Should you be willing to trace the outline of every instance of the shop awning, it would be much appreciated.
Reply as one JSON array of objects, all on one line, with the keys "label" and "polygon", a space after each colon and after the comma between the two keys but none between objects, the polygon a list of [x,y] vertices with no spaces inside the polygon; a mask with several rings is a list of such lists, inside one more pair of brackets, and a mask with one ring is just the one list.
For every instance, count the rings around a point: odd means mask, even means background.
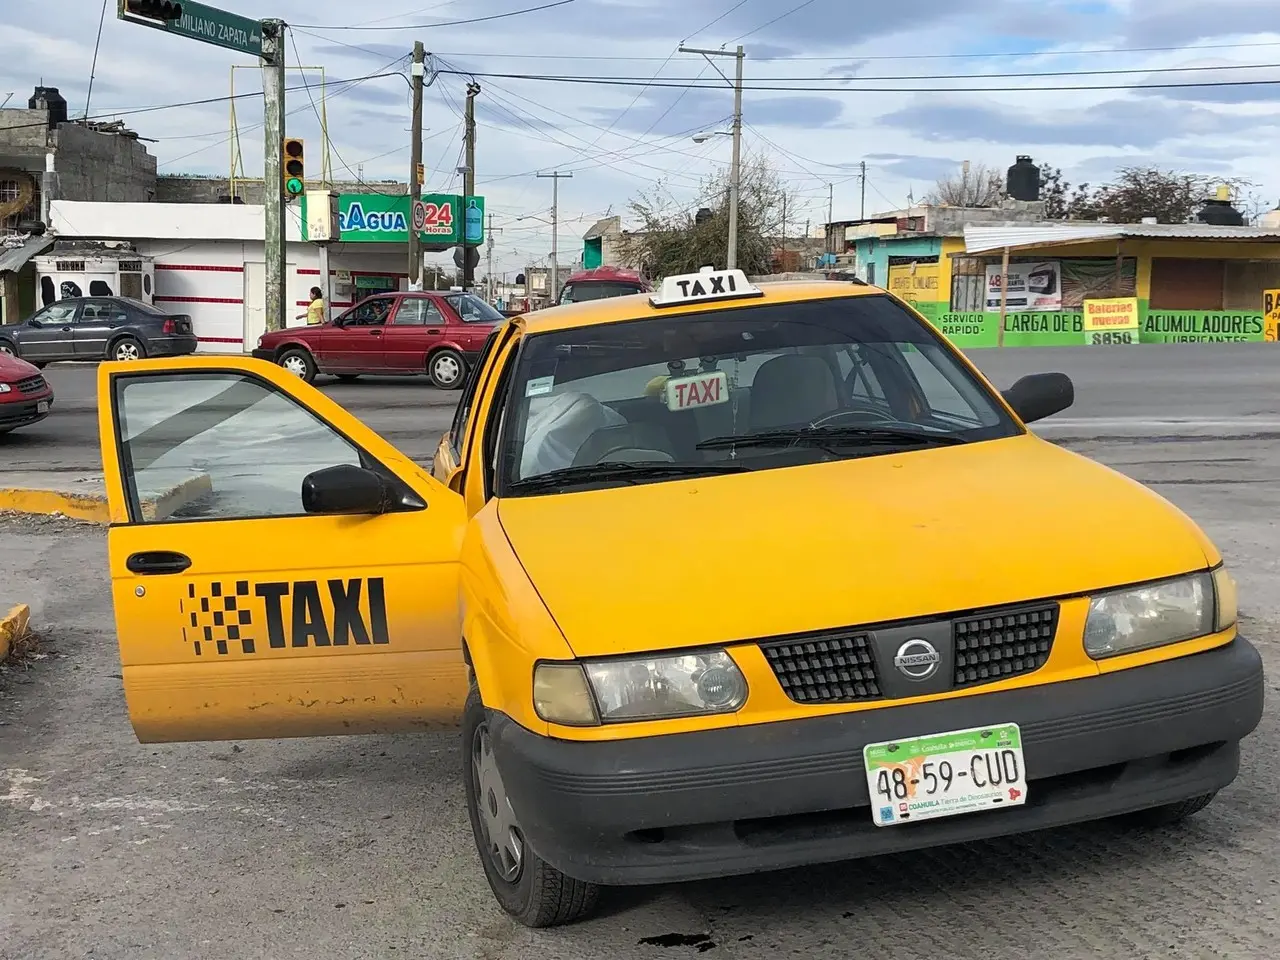
[{"label": "shop awning", "polygon": [[1269,228],[1211,225],[1207,224],[1122,224],[1065,222],[1022,226],[986,226],[968,223],[965,227],[965,250],[957,256],[999,252],[1005,249],[1016,250],[1104,241],[1121,241],[1129,239],[1156,240],[1258,242],[1280,242],[1280,231]]},{"label": "shop awning", "polygon": [[0,241],[0,274],[19,271],[32,258],[44,252],[54,244],[55,237],[47,235],[36,237],[28,237],[21,245],[8,246]]}]

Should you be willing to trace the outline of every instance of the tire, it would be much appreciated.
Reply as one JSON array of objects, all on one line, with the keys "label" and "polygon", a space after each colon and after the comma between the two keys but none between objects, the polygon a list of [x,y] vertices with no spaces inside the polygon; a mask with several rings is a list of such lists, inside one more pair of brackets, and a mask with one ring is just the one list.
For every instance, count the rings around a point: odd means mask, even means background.
[{"label": "tire", "polygon": [[348,383],[356,381],[360,375],[356,374],[338,374],[337,378],[339,381]]},{"label": "tire", "polygon": [[[598,904],[601,887],[570,878],[540,859],[525,843],[506,798],[495,765],[487,766],[485,758],[492,764],[491,745],[488,738],[487,715],[477,689],[473,685],[466,703],[463,720],[462,759],[467,808],[477,849],[487,880],[497,902],[508,915],[526,927],[543,928],[570,924],[591,916]],[[491,852],[489,824],[507,824],[519,854],[513,858],[510,845],[502,855]],[[483,795],[494,814],[505,804],[508,815],[500,820],[494,815],[484,816],[479,805]]]},{"label": "tire", "polygon": [[283,351],[277,358],[276,362],[280,366],[309,384],[313,382],[317,372],[316,366],[313,358],[309,352],[303,348],[297,347],[291,347]]},{"label": "tire", "polygon": [[1155,828],[1173,825],[1179,823],[1204,809],[1216,798],[1217,790],[1197,797],[1136,812],[1128,815],[1124,818],[1130,825],[1141,828]]},{"label": "tire", "polygon": [[442,349],[430,355],[427,362],[427,373],[433,385],[442,390],[456,390],[461,388],[466,378],[466,363],[461,354],[454,349]]},{"label": "tire", "polygon": [[13,343],[7,340],[0,339],[0,354],[4,354],[14,356],[18,356],[17,348]]},{"label": "tire", "polygon": [[124,336],[113,342],[108,348],[107,359],[111,361],[127,362],[146,358],[146,350],[142,343],[130,336]]}]

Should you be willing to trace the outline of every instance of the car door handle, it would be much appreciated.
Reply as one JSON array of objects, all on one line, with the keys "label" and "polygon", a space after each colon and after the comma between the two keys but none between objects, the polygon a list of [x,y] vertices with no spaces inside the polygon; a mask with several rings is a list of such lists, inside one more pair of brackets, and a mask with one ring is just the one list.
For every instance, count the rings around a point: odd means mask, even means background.
[{"label": "car door handle", "polygon": [[62,332],[72,332],[72,327],[68,326],[64,326],[62,329]]},{"label": "car door handle", "polygon": [[131,554],[126,561],[126,568],[133,573],[143,575],[171,574],[183,572],[192,564],[191,559],[183,554],[170,551],[147,551]]},{"label": "car door handle", "polygon": [[426,331],[429,335],[440,335],[442,332],[442,330],[438,328],[431,328]]},{"label": "car door handle", "polygon": [[382,330],[371,330],[370,333],[371,336],[382,336]]}]

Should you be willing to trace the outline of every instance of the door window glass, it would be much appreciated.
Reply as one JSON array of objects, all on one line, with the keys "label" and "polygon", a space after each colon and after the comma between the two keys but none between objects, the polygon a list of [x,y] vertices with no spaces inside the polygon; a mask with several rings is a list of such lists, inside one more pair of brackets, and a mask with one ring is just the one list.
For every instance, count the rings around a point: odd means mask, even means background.
[{"label": "door window glass", "polygon": [[393,304],[393,299],[388,297],[373,297],[362,301],[355,307],[342,316],[341,320],[342,326],[374,326],[384,324],[387,316]]},{"label": "door window glass", "polygon": [[135,521],[146,521],[145,503],[180,487],[186,503],[166,521],[292,516],[305,514],[301,501],[301,481],[313,471],[337,465],[364,465],[360,449],[286,394],[265,382],[240,373],[125,376],[115,381],[121,464]]},{"label": "door window glass", "polygon": [[32,319],[39,324],[48,325],[66,324],[73,321],[77,308],[77,304],[56,303],[35,314]]},{"label": "door window glass", "polygon": [[465,322],[476,322],[495,323],[503,321],[505,317],[491,305],[479,297],[472,294],[450,294],[446,299],[461,319]]},{"label": "door window glass", "polygon": [[410,326],[435,325],[443,324],[443,318],[438,308],[431,299],[424,297],[410,297],[402,300],[393,320],[393,325],[399,326],[403,325]]},{"label": "door window glass", "polygon": [[89,301],[83,305],[79,319],[81,323],[101,323],[128,320],[125,311],[119,305],[108,301]]},{"label": "door window glass", "polygon": [[461,451],[469,421],[479,390],[485,368],[503,331],[499,329],[494,331],[487,339],[476,362],[471,367],[467,382],[464,386],[450,431],[450,440],[455,456],[461,457]]}]

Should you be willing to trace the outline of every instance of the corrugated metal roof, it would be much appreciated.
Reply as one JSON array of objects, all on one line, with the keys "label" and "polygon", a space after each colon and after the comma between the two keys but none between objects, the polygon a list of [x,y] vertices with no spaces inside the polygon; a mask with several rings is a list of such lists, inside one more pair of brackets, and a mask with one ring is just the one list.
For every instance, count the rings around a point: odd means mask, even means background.
[{"label": "corrugated metal roof", "polygon": [[31,258],[40,254],[53,245],[54,237],[47,235],[35,237],[29,237],[23,244],[12,247],[0,247],[0,273],[15,272],[22,268]]},{"label": "corrugated metal roof", "polygon": [[993,227],[968,223],[965,228],[965,252],[971,254],[1001,250],[1006,247],[1019,248],[1109,240],[1136,239],[1225,240],[1263,242],[1280,242],[1280,229],[1255,227],[1223,226],[1197,223],[1189,224],[1122,224],[1065,222]]}]

